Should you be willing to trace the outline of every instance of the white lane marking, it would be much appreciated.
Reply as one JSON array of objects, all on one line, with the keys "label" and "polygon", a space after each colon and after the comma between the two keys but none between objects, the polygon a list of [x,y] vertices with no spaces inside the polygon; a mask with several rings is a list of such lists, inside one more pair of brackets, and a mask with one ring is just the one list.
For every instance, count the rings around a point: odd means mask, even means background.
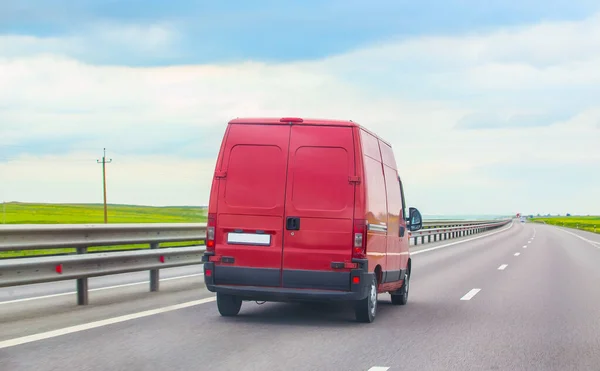
[{"label": "white lane marking", "polygon": [[514,256],[518,256],[521,254],[517,252],[517,253],[514,254]]},{"label": "white lane marking", "polygon": [[527,248],[527,245],[524,245],[523,248]]},{"label": "white lane marking", "polygon": [[366,371],[385,371],[389,370],[390,367],[383,367],[379,366],[375,366],[373,367],[372,367],[368,370]]},{"label": "white lane marking", "polygon": [[[76,294],[76,291],[71,291],[73,292],[60,293],[41,296],[25,298],[18,299],[6,301],[0,301],[0,305],[16,303],[30,301],[34,300],[51,298]],[[147,281],[137,282],[104,287],[89,289],[90,292],[106,290],[119,288],[132,286],[144,284],[148,284],[149,280]],[[165,278],[159,280],[160,282],[180,279],[198,276],[204,275],[201,273],[199,274],[192,274],[188,275]]]},{"label": "white lane marking", "polygon": [[429,248],[409,253],[411,254],[409,255],[415,255],[426,252],[432,251],[443,248],[463,243],[486,237],[499,233],[503,232],[513,227],[512,221],[511,224],[506,228],[498,231],[492,232],[488,234],[482,235],[468,239],[454,242],[452,243],[447,244]]},{"label": "white lane marking", "polygon": [[481,291],[481,289],[475,288],[471,290],[460,299],[461,300],[466,301],[470,300]]},{"label": "white lane marking", "polygon": [[589,243],[593,246],[599,248],[600,248],[600,242],[592,241],[594,240],[589,240],[577,234],[559,228],[559,230],[572,235],[580,239]]},{"label": "white lane marking", "polygon": [[509,265],[505,264],[502,264],[504,265],[500,265],[498,268],[498,270],[502,270],[507,269],[505,268]]},{"label": "white lane marking", "polygon": [[122,322],[177,310],[199,305],[215,301],[217,297],[212,297],[178,304],[131,314],[111,318],[73,326],[36,334],[3,341],[0,341],[0,349],[56,337],[68,334],[105,326]]}]

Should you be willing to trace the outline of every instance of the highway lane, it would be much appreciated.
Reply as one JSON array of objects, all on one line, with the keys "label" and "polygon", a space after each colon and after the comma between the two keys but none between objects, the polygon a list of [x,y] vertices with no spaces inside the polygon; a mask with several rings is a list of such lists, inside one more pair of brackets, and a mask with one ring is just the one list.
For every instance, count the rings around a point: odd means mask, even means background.
[{"label": "highway lane", "polygon": [[[190,370],[251,370],[274,369],[297,370],[367,370],[377,366],[394,370],[412,369],[427,370],[593,370],[600,362],[600,290],[596,287],[600,279],[600,251],[581,239],[549,226],[517,223],[508,231],[445,248],[418,254],[413,257],[414,271],[409,304],[405,307],[392,307],[388,295],[382,295],[377,321],[369,325],[355,323],[352,311],[340,305],[298,305],[271,303],[260,305],[245,302],[239,317],[229,319],[220,317],[213,302],[6,348],[0,349],[0,370],[59,370],[67,366],[83,370],[128,369],[160,370],[167,369]],[[205,292],[198,297],[211,295]]]}]

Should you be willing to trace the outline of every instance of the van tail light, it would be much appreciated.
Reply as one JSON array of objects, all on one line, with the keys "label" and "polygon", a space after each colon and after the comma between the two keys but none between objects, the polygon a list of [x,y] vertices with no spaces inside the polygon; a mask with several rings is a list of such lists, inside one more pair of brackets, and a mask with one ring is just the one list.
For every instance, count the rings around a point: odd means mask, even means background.
[{"label": "van tail light", "polygon": [[366,248],[367,226],[367,221],[363,219],[355,219],[354,223],[353,240],[352,258],[357,259],[366,259]]},{"label": "van tail light", "polygon": [[209,214],[208,216],[207,225],[207,229],[206,250],[209,251],[214,251],[215,249],[215,238],[216,218],[216,214]]}]

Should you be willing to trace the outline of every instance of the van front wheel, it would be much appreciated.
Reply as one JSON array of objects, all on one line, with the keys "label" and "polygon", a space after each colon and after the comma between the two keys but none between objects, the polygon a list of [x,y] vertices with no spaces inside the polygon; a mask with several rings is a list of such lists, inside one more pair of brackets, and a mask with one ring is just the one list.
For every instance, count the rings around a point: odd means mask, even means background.
[{"label": "van front wheel", "polygon": [[242,302],[241,298],[232,295],[217,293],[217,303],[218,309],[221,315],[226,317],[235,316],[238,314],[241,308]]},{"label": "van front wheel", "polygon": [[357,321],[362,322],[369,323],[373,322],[376,316],[378,294],[377,291],[377,283],[376,276],[373,274],[369,289],[367,297],[363,299],[356,302],[355,307],[355,314]]}]

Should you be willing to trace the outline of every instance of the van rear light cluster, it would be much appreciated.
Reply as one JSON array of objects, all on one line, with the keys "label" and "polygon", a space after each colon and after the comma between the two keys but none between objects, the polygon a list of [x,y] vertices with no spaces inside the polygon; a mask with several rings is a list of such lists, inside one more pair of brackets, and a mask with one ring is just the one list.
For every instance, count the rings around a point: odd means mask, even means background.
[{"label": "van rear light cluster", "polygon": [[357,259],[366,259],[366,247],[367,225],[367,221],[363,219],[356,219],[354,222],[353,241],[352,258]]},{"label": "van rear light cluster", "polygon": [[207,226],[207,231],[206,250],[209,251],[214,251],[215,249],[215,238],[216,218],[216,214],[210,214],[208,215]]}]

